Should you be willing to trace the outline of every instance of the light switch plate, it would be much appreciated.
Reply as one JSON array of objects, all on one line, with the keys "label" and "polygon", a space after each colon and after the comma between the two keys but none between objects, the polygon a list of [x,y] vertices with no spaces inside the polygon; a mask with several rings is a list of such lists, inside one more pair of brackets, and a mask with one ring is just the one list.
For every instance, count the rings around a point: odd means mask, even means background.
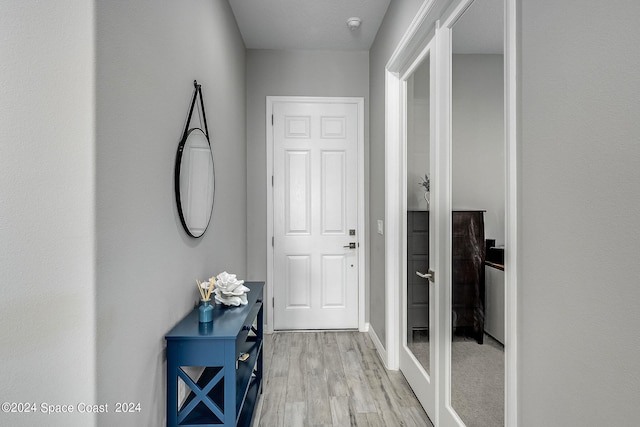
[{"label": "light switch plate", "polygon": [[377,228],[378,234],[383,235],[384,233],[383,220],[377,220]]}]

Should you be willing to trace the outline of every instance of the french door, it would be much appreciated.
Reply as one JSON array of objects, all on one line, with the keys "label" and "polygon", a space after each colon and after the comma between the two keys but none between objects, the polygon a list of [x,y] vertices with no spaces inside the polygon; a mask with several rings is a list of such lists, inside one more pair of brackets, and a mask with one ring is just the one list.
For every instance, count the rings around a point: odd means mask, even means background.
[{"label": "french door", "polygon": [[[426,3],[387,64],[386,85],[386,205],[387,235],[385,244],[387,300],[387,365],[401,370],[434,424],[439,427],[461,427],[465,425],[516,426],[516,277],[516,213],[515,63],[515,7],[513,0],[436,0]],[[470,397],[484,393],[476,402],[483,402],[487,391],[464,374],[467,367],[461,361],[467,347],[464,325],[460,317],[460,295],[454,311],[454,291],[461,293],[462,285],[454,285],[454,266],[452,220],[453,207],[484,212],[487,234],[480,239],[483,254],[487,238],[496,238],[506,246],[504,300],[505,335],[501,358],[505,369],[494,376],[505,404],[493,422],[478,422],[477,413],[469,417]],[[468,166],[474,162],[496,172],[499,178],[488,180],[485,170]],[[484,280],[480,279],[479,294],[484,308]],[[472,342],[474,351],[489,347]],[[494,188],[488,190],[481,187],[489,180]],[[429,192],[420,199],[429,180]],[[493,198],[493,190],[504,198]]]},{"label": "french door", "polygon": [[427,412],[433,414],[435,410],[437,387],[435,370],[437,366],[436,342],[438,338],[437,289],[440,278],[435,271],[438,260],[437,240],[440,235],[437,224],[441,218],[438,212],[441,204],[437,202],[438,186],[434,179],[438,169],[435,139],[436,128],[435,85],[436,69],[433,59],[435,42],[431,42],[400,79],[400,90],[404,106],[404,139],[403,162],[404,168],[402,226],[403,242],[402,246],[403,258],[401,265],[406,266],[403,272],[401,308],[402,317],[400,339],[399,367]]}]

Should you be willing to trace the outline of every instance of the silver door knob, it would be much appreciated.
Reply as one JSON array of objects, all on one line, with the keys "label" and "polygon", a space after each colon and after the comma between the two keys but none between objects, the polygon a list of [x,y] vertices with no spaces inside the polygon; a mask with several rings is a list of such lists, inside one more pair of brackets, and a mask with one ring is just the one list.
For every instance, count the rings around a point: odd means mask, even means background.
[{"label": "silver door knob", "polygon": [[416,275],[422,278],[428,279],[429,281],[434,282],[435,282],[435,272],[429,268],[428,273],[423,273],[419,271],[416,271]]}]

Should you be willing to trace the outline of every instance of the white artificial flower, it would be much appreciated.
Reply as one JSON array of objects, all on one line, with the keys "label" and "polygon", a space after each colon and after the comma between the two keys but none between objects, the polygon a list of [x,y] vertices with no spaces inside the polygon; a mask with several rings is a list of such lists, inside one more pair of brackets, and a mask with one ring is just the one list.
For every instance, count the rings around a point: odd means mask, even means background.
[{"label": "white artificial flower", "polygon": [[221,273],[217,276],[216,287],[218,289],[225,293],[232,293],[238,288],[243,285],[244,281],[242,280],[238,280],[235,274],[230,274],[225,271]]},{"label": "white artificial flower", "polygon": [[250,291],[250,289],[243,285],[245,280],[238,280],[235,274],[231,274],[224,271],[215,278],[215,283],[214,296],[216,303],[235,306],[243,305],[247,305],[247,299],[246,292]]}]

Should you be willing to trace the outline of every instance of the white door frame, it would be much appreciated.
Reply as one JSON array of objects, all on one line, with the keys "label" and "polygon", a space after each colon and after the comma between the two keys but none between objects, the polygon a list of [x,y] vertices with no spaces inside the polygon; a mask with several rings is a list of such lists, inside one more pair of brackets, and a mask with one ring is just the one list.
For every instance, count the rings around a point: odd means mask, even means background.
[{"label": "white door frame", "polygon": [[358,329],[363,332],[367,330],[365,319],[365,275],[366,267],[365,263],[366,243],[365,212],[365,168],[364,145],[364,97],[317,97],[295,96],[266,96],[266,155],[267,163],[265,180],[267,184],[267,273],[266,294],[264,299],[266,306],[266,318],[265,333],[272,333],[274,329],[273,291],[274,263],[274,257],[272,241],[274,234],[274,217],[273,186],[268,183],[272,182],[273,172],[273,149],[274,145],[272,123],[273,107],[275,103],[289,102],[296,103],[330,103],[355,104],[357,108],[358,131],[357,150],[357,174],[358,178],[357,189],[358,194],[357,207],[358,211],[357,220],[359,249],[358,254]]},{"label": "white door frame", "polygon": [[[385,87],[385,210],[386,228],[385,251],[385,306],[386,354],[382,355],[389,369],[398,369],[401,341],[402,315],[400,300],[403,273],[402,258],[402,224],[401,211],[403,190],[402,147],[405,130],[401,120],[404,114],[402,76],[433,37],[438,21],[453,2],[452,0],[425,0],[386,66]],[[505,100],[505,166],[506,170],[505,253],[505,339],[505,426],[517,427],[518,421],[517,377],[518,361],[518,288],[519,278],[518,203],[519,151],[518,140],[519,130],[517,121],[518,109],[517,77],[518,41],[517,31],[518,13],[517,0],[505,0],[505,48],[504,52]],[[449,65],[444,65],[443,49],[437,49],[435,60],[439,62],[438,72],[447,71]],[[444,122],[434,143],[439,144],[450,130]],[[433,181],[445,186],[449,185],[449,177],[437,176]],[[438,78],[436,91],[447,94],[449,89],[442,86],[442,79]],[[444,102],[436,101],[438,108],[451,108],[448,100]],[[448,334],[446,332],[440,336],[439,345],[445,345]],[[442,383],[438,390],[446,390],[446,385]],[[436,410],[435,421],[438,426],[438,415]],[[445,330],[450,322],[444,320]],[[445,383],[447,379],[437,379]],[[442,303],[443,298],[436,298]]]}]

